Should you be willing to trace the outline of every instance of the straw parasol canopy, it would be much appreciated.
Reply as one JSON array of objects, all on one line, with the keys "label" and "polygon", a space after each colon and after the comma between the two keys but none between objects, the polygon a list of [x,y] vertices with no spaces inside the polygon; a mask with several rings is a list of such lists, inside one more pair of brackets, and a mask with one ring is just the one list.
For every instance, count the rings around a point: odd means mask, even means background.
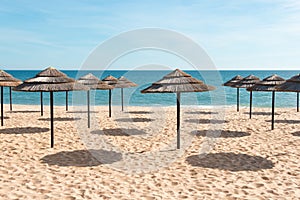
[{"label": "straw parasol canopy", "polygon": [[65,74],[58,70],[52,67],[50,67],[38,73],[34,78],[31,78],[24,81],[24,83],[16,87],[14,90],[20,91],[33,92],[52,92],[69,91],[81,90],[85,90],[89,89],[85,86],[75,81],[75,79],[70,78]]},{"label": "straw parasol canopy", "polygon": [[299,74],[297,75],[296,75],[287,80],[286,81],[286,82],[276,87],[276,88],[278,91],[289,92],[297,92],[297,112],[299,112],[299,100],[300,84],[300,74]]},{"label": "straw parasol canopy", "polygon": [[276,87],[277,86],[285,82],[285,79],[275,74],[270,76],[269,76],[265,78],[261,81],[258,82],[251,87],[247,88],[247,91],[275,91],[277,90]]},{"label": "straw parasol canopy", "polygon": [[22,81],[18,79],[13,77],[13,76],[6,72],[2,70],[0,70],[0,86],[7,87],[13,87],[17,86],[22,83]]},{"label": "straw parasol canopy", "polygon": [[299,74],[297,75],[296,75],[287,80],[286,81],[286,82],[276,87],[276,88],[278,91],[291,92],[300,92],[300,74]]},{"label": "straw parasol canopy", "polygon": [[10,97],[10,110],[12,110],[12,98],[11,87],[13,87],[17,86],[22,83],[22,81],[18,79],[13,77],[13,76],[6,72],[2,70],[0,70],[0,77],[1,95],[1,126],[5,125],[4,124],[4,110],[3,106],[4,94],[3,87],[9,87]]},{"label": "straw parasol canopy", "polygon": [[111,85],[108,85],[108,84],[102,81],[91,73],[90,73],[83,76],[78,79],[78,82],[92,89],[97,90],[95,89],[101,90],[105,90],[111,89],[115,88]]},{"label": "straw parasol canopy", "polygon": [[[92,90],[106,90],[113,89],[114,87],[105,83],[91,73],[90,73],[83,76],[78,79],[78,82],[88,87]],[[87,93],[88,115],[88,127],[90,127],[90,92],[88,89]]]},{"label": "straw parasol canopy", "polygon": [[108,76],[101,80],[104,82],[109,85],[113,85],[113,87],[116,83],[117,85],[118,79],[111,75]]},{"label": "straw parasol canopy", "polygon": [[143,93],[172,93],[191,92],[201,92],[210,91],[215,89],[215,87],[204,84],[203,82],[180,70],[181,69],[177,69],[165,76],[160,80],[152,84],[152,85],[141,91]]},{"label": "straw parasol canopy", "polygon": [[247,91],[259,91],[272,92],[272,119],[271,128],[273,131],[274,127],[274,123],[275,107],[275,96],[276,86],[283,84],[286,81],[283,78],[275,74],[265,78],[261,81],[257,82],[256,84],[249,88],[247,88]]},{"label": "straw parasol canopy", "polygon": [[17,91],[34,92],[50,92],[50,106],[51,128],[51,149],[54,145],[54,134],[53,111],[53,93],[56,92],[64,91],[77,90],[89,90],[89,88],[79,83],[78,83],[73,79],[68,77],[67,75],[52,67],[50,67],[38,73],[34,78],[27,79],[23,83],[13,89]]},{"label": "straw parasol canopy", "polygon": [[52,67],[49,67],[39,73],[33,78],[25,80],[23,84],[16,88],[15,89],[15,90],[28,92],[40,92],[41,106],[41,114],[43,117],[43,92],[50,92],[48,91],[57,92],[66,92],[66,110],[68,110],[68,91],[85,90],[86,90],[86,87],[76,82],[75,79],[70,78],[65,74],[58,70]]},{"label": "straw parasol canopy", "polygon": [[261,80],[257,77],[253,75],[250,75],[246,77],[241,80],[235,84],[230,87],[248,88],[251,87],[255,84]]},{"label": "straw parasol canopy", "polygon": [[124,111],[124,107],[123,94],[123,88],[135,87],[138,85],[133,82],[129,80],[123,76],[122,76],[118,78],[118,82],[114,85],[116,89],[117,88],[121,88],[121,99],[122,111]]},{"label": "straw parasol canopy", "polygon": [[[253,75],[250,75],[246,77],[241,80],[236,84],[231,86],[231,87],[242,88],[247,88],[251,87],[255,84],[261,80],[257,77]],[[250,91],[250,109],[249,116],[251,120],[252,112],[252,91]]]},{"label": "straw parasol canopy", "polygon": [[[117,85],[118,79],[113,76],[110,75],[101,80],[104,82],[104,83],[114,87],[115,85],[116,83]],[[109,117],[111,117],[111,107],[112,101],[111,103],[112,99],[112,92],[111,90],[113,89],[109,89]]]},{"label": "straw parasol canopy", "polygon": [[[228,81],[223,84],[223,86],[225,86],[234,87],[237,83],[243,79],[243,77],[239,75],[238,75],[234,77]],[[239,87],[235,87],[237,88],[237,110],[239,113],[239,95],[240,97],[239,92]]]},{"label": "straw parasol canopy", "polygon": [[241,80],[243,79],[243,77],[239,75],[238,75],[234,77],[228,81],[223,84],[223,86],[227,86],[231,87],[236,84]]},{"label": "straw parasol canopy", "polygon": [[129,80],[123,76],[122,75],[119,79],[118,77],[118,80],[116,84],[113,86],[116,88],[123,88],[136,87],[137,85],[137,84]]},{"label": "straw parasol canopy", "polygon": [[141,93],[176,93],[177,95],[177,149],[181,148],[180,147],[180,94],[184,92],[203,92],[210,91],[215,89],[215,87],[204,84],[203,82],[182,71],[178,69],[177,69],[163,77],[162,79],[154,83],[150,86],[141,91]]}]

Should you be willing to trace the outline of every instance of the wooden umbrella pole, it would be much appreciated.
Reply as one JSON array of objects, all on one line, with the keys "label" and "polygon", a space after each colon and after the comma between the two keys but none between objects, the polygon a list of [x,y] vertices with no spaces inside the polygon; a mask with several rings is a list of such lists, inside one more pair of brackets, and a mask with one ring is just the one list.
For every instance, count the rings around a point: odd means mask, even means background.
[{"label": "wooden umbrella pole", "polygon": [[237,112],[239,112],[239,88],[237,88]]},{"label": "wooden umbrella pole", "polygon": [[299,112],[299,92],[297,92],[297,112]]},{"label": "wooden umbrella pole", "polygon": [[68,91],[66,91],[66,111],[68,111]]},{"label": "wooden umbrella pole", "polygon": [[274,122],[275,108],[275,91],[272,91],[272,120],[271,129],[274,130]]},{"label": "wooden umbrella pole", "polygon": [[13,88],[9,87],[10,101],[10,111],[12,111],[12,89]]},{"label": "wooden umbrella pole", "polygon": [[252,114],[252,91],[250,91],[250,109],[249,116],[251,120]]},{"label": "wooden umbrella pole", "polygon": [[109,90],[109,117],[111,117],[111,100],[112,98],[111,99],[112,93],[111,95],[112,92],[110,88]]},{"label": "wooden umbrella pole", "polygon": [[90,90],[88,90],[87,93],[87,103],[88,117],[88,128],[90,128]]},{"label": "wooden umbrella pole", "polygon": [[54,116],[53,100],[53,91],[50,91],[50,109],[51,125],[51,148],[55,147],[54,146],[54,119],[53,114]]},{"label": "wooden umbrella pole", "polygon": [[177,149],[180,149],[180,94],[181,93],[177,92]]},{"label": "wooden umbrella pole", "polygon": [[41,110],[41,116],[43,116],[43,92],[40,92],[40,96]]},{"label": "wooden umbrella pole", "polygon": [[123,88],[121,88],[121,101],[122,107],[122,111],[124,111],[123,100]]},{"label": "wooden umbrella pole", "polygon": [[4,115],[3,100],[3,95],[4,97],[3,92],[3,86],[1,86],[1,126],[5,125],[4,124]]}]

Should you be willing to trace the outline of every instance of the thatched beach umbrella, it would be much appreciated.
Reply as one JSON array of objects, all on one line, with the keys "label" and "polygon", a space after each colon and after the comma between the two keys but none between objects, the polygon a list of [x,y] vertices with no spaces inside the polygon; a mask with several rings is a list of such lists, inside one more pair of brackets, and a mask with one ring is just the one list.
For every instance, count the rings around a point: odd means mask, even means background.
[{"label": "thatched beach umbrella", "polygon": [[[83,76],[78,79],[78,82],[88,87],[92,90],[108,90],[113,89],[113,86],[105,83],[95,76],[93,74],[89,73],[89,74]],[[90,90],[88,90],[87,92],[87,96],[88,114],[88,126],[90,129]]]},{"label": "thatched beach umbrella", "polygon": [[215,89],[215,87],[204,84],[203,82],[182,71],[178,69],[177,69],[163,77],[162,79],[154,83],[150,86],[141,91],[141,93],[176,93],[177,97],[177,149],[181,148],[180,147],[180,94],[184,92],[203,92],[210,91]]},{"label": "thatched beach umbrella", "polygon": [[[235,87],[233,86],[236,85],[239,81],[243,79],[243,77],[239,75],[238,75],[234,77],[228,81],[223,84],[223,86]],[[239,87],[236,87],[237,91],[237,110],[239,113]]]},{"label": "thatched beach umbrella", "polygon": [[[231,87],[242,88],[249,88],[253,86],[255,84],[261,80],[257,77],[253,75],[250,75],[246,77],[241,80],[236,84]],[[250,109],[249,116],[251,120],[252,112],[252,91],[250,91]]]},{"label": "thatched beach umbrella", "polygon": [[12,110],[12,96],[11,87],[14,87],[22,83],[22,81],[13,77],[13,76],[2,70],[0,70],[0,77],[1,95],[1,126],[5,125],[4,124],[4,110],[3,106],[4,100],[4,94],[3,88],[5,87],[9,87],[10,93],[10,110]]},{"label": "thatched beach umbrella", "polygon": [[116,88],[121,88],[121,99],[122,111],[124,111],[123,95],[123,90],[124,88],[135,87],[138,85],[136,84],[133,82],[132,82],[124,77],[125,76],[120,76],[122,77],[118,78],[118,82],[113,86]]},{"label": "thatched beach umbrella", "polygon": [[73,79],[68,77],[63,73],[56,69],[51,67],[50,67],[46,69],[37,74],[35,77],[25,80],[24,83],[14,88],[14,90],[18,91],[33,92],[50,92],[50,107],[51,129],[51,149],[54,145],[54,125],[53,120],[54,122],[53,114],[54,116],[53,101],[53,93],[56,92],[66,91],[81,90],[88,90],[89,88],[79,83],[78,83]]},{"label": "thatched beach umbrella", "polygon": [[284,79],[277,75],[272,75],[268,77],[267,77],[261,81],[257,82],[256,84],[249,88],[247,88],[247,91],[257,91],[272,92],[272,119],[271,128],[273,131],[274,127],[274,123],[275,107],[275,96],[276,86],[281,84],[285,82],[285,79]]},{"label": "thatched beach umbrella", "polygon": [[286,81],[286,82],[276,87],[276,88],[278,91],[289,92],[296,92],[297,94],[297,112],[299,112],[299,100],[300,84],[300,74],[296,75],[287,80]]},{"label": "thatched beach umbrella", "polygon": [[[103,81],[103,82],[114,87],[115,85],[118,81],[118,79],[110,75],[101,80]],[[111,98],[112,94],[112,89],[109,89],[109,117],[111,117],[111,104],[112,96]]]}]

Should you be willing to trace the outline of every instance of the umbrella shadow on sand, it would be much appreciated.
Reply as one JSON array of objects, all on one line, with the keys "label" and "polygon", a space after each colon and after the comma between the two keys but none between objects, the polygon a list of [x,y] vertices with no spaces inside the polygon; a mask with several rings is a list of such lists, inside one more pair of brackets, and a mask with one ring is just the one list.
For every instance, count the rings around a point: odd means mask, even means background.
[{"label": "umbrella shadow on sand", "polygon": [[18,110],[20,111],[7,111],[7,113],[40,113],[41,111],[27,110],[22,111],[24,110]]},{"label": "umbrella shadow on sand", "polygon": [[300,137],[300,131],[298,131],[291,134],[294,136],[296,136]]},{"label": "umbrella shadow on sand", "polygon": [[225,120],[209,119],[188,119],[184,121],[187,122],[192,123],[203,124],[219,124],[226,123],[229,121]]},{"label": "umbrella shadow on sand", "polygon": [[32,127],[20,127],[16,128],[10,128],[0,129],[0,134],[24,134],[37,133],[48,132],[49,130],[49,128]]},{"label": "umbrella shadow on sand", "polygon": [[151,114],[155,112],[143,111],[129,111],[125,113],[134,114]]},{"label": "umbrella shadow on sand", "polygon": [[113,136],[123,136],[140,135],[146,135],[147,133],[141,130],[135,129],[128,129],[116,128],[112,128],[114,129],[110,129],[96,130],[90,132],[93,134],[101,134]]},{"label": "umbrella shadow on sand", "polygon": [[[300,120],[293,120],[288,119],[284,120],[275,120],[275,123],[286,123],[295,124],[300,123]],[[264,120],[267,122],[271,122],[271,120]]]},{"label": "umbrella shadow on sand", "polygon": [[198,136],[206,137],[211,138],[228,138],[241,137],[250,136],[251,134],[246,132],[240,131],[221,130],[213,130],[215,131],[209,130],[195,130],[197,131],[193,131],[191,134]]},{"label": "umbrella shadow on sand", "polygon": [[[83,113],[84,114],[89,112],[87,111],[69,111],[66,113],[79,113],[79,114]],[[90,113],[100,113],[97,111],[90,111]]]},{"label": "umbrella shadow on sand", "polygon": [[149,122],[154,121],[154,119],[146,118],[118,118],[120,119],[115,119],[115,121],[122,122]]},{"label": "umbrella shadow on sand", "polygon": [[[42,163],[46,163],[50,165],[65,166],[87,167],[98,166],[104,164],[111,164],[115,162],[119,161],[122,159],[122,155],[123,154],[112,151],[101,150],[103,149],[97,150],[92,149],[90,150],[81,150],[67,151],[63,151],[53,154],[45,156],[41,159]],[[98,161],[95,157],[99,158],[99,160]]]},{"label": "umbrella shadow on sand", "polygon": [[188,112],[184,112],[187,114],[209,114],[207,115],[214,114],[218,114],[218,112],[204,111],[190,111]]},{"label": "umbrella shadow on sand", "polygon": [[195,167],[199,167],[216,169],[232,171],[236,172],[239,171],[256,171],[264,169],[271,169],[274,167],[274,163],[271,161],[265,158],[258,156],[254,156],[238,153],[240,154],[230,153],[232,152],[228,153],[214,153],[198,155],[194,155],[187,157],[186,162],[191,165]]},{"label": "umbrella shadow on sand", "polygon": [[[252,112],[252,115],[261,115],[266,116],[270,116],[273,114],[270,112]],[[247,112],[245,112],[243,113],[248,115],[251,113]],[[278,113],[274,113],[274,115],[280,115]]]},{"label": "umbrella shadow on sand", "polygon": [[[53,119],[55,120],[53,121],[76,121],[81,119],[82,118],[77,118],[69,117],[71,118],[65,117],[58,117]],[[49,121],[52,119],[48,118],[40,118],[37,120],[44,121]]]}]

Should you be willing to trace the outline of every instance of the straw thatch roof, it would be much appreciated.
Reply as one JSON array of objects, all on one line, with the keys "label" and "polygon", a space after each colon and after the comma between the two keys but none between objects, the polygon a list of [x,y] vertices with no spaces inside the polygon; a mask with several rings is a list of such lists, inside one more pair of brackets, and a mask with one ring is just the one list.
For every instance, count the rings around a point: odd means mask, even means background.
[{"label": "straw thatch roof", "polygon": [[300,74],[299,74],[295,76],[294,76],[291,78],[287,80],[286,81],[286,82],[276,87],[277,90],[279,91],[296,92],[300,92]]},{"label": "straw thatch roof", "polygon": [[0,86],[9,87],[14,87],[22,83],[22,81],[13,77],[13,76],[6,72],[2,70],[0,70]]},{"label": "straw thatch roof", "polygon": [[227,86],[231,87],[238,83],[239,81],[243,79],[243,77],[239,75],[238,75],[234,77],[228,81],[223,84],[223,86]]},{"label": "straw thatch roof", "polygon": [[34,78],[33,78],[25,80],[24,83],[14,88],[14,90],[20,91],[37,92],[47,92],[51,91],[55,92],[62,91],[83,90],[88,90],[89,88],[75,81],[75,79],[69,78],[67,75],[52,67],[50,67],[38,73]]},{"label": "straw thatch roof", "polygon": [[104,90],[113,89],[113,86],[111,85],[109,85],[105,83],[91,73],[88,74],[83,76],[78,79],[78,82],[90,88],[91,89],[95,89]]},{"label": "straw thatch roof", "polygon": [[276,75],[272,75],[268,77],[267,77],[261,81],[257,82],[256,84],[249,88],[246,89],[249,91],[276,91],[276,86],[281,84],[285,82],[285,79],[284,79],[279,76],[275,74]]},{"label": "straw thatch roof", "polygon": [[241,80],[234,85],[230,86],[232,87],[241,88],[247,88],[251,87],[255,84],[261,80],[257,77],[253,75],[250,75],[246,77]]},{"label": "straw thatch roof", "polygon": [[118,79],[113,76],[110,75],[101,80],[103,81],[103,82],[109,85],[113,85],[113,87],[116,83],[117,85]]},{"label": "straw thatch roof", "polygon": [[100,80],[100,79],[95,76],[91,73],[89,73],[83,76],[78,79],[78,82],[87,86],[91,86],[91,87],[95,85],[97,85]]},{"label": "straw thatch roof", "polygon": [[143,93],[168,93],[187,92],[203,92],[213,90],[215,89],[215,87],[204,84],[203,82],[182,71],[178,69],[177,69],[163,77],[162,79],[152,84],[152,85],[141,91]]},{"label": "straw thatch roof", "polygon": [[135,87],[138,85],[134,83],[135,82],[130,81],[123,76],[122,75],[119,79],[118,77],[118,82],[114,85],[116,89],[117,88],[122,88]]}]

